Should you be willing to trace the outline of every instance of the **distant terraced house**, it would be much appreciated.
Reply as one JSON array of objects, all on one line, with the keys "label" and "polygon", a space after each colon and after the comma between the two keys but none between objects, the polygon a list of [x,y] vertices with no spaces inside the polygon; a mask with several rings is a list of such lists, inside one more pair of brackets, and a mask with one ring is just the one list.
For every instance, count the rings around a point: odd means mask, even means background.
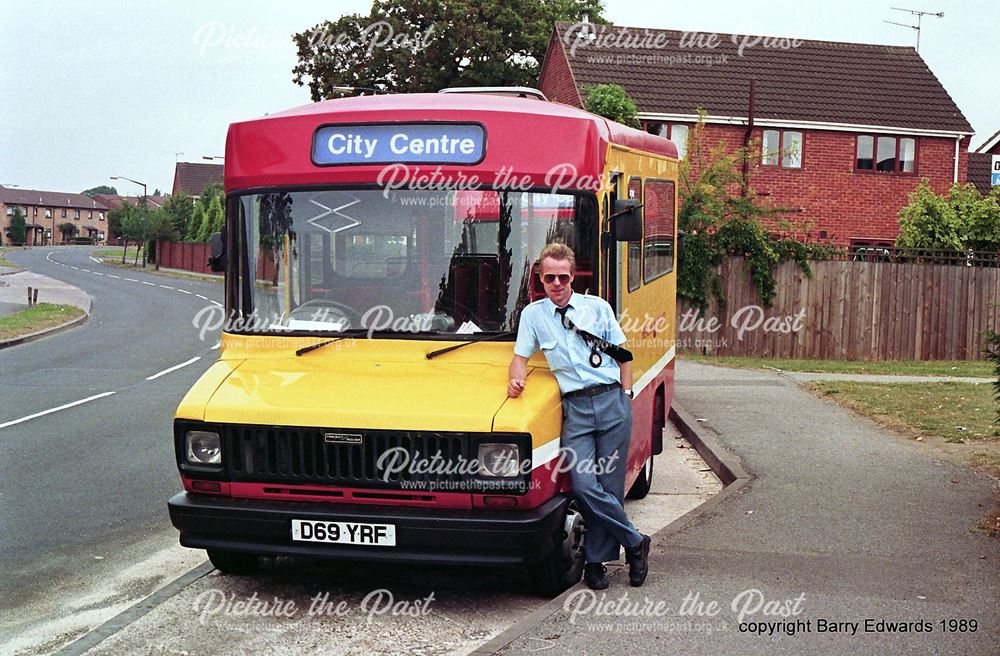
[{"label": "distant terraced house", "polygon": [[100,201],[82,194],[14,188],[0,186],[0,234],[4,245],[14,244],[10,229],[15,210],[20,209],[26,224],[25,243],[29,245],[46,245],[70,243],[81,238],[88,239],[95,243],[104,243],[108,235],[108,206]]},{"label": "distant terraced house", "polygon": [[[688,33],[623,26],[558,23],[551,36],[537,86],[552,100],[582,107],[590,85],[620,84],[636,102],[644,129],[674,141],[683,156],[700,107],[707,112],[703,145],[710,148],[725,141],[731,152],[745,143],[757,142],[761,152],[750,169],[752,187],[771,205],[796,210],[787,217],[800,227],[797,235],[812,241],[866,246],[891,244],[898,233],[898,213],[922,178],[928,178],[935,191],[944,192],[955,182],[966,183],[972,125],[913,47]],[[755,85],[751,112],[751,80]]]}]

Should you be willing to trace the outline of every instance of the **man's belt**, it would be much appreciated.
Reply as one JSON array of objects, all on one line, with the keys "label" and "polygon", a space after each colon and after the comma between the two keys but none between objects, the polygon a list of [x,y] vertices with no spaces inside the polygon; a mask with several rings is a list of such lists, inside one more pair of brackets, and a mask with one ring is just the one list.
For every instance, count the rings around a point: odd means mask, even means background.
[{"label": "man's belt", "polygon": [[593,386],[569,392],[563,395],[563,398],[586,397],[594,396],[616,389],[622,388],[619,382],[611,383]]}]

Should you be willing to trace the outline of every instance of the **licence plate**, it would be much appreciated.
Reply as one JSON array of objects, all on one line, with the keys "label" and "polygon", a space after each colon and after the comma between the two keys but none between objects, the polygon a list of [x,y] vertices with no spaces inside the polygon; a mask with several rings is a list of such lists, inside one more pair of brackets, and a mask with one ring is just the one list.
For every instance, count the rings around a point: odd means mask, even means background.
[{"label": "licence plate", "polygon": [[390,524],[373,524],[350,522],[322,521],[292,519],[292,541],[298,541],[375,546],[396,546],[395,526]]}]

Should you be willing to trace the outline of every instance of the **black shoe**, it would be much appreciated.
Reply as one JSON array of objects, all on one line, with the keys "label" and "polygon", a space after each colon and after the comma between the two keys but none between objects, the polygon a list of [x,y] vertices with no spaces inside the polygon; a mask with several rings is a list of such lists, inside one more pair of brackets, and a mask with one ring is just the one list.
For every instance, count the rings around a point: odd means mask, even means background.
[{"label": "black shoe", "polygon": [[609,588],[609,582],[606,576],[606,567],[601,563],[586,563],[584,570],[584,579],[588,587],[593,590],[603,590]]},{"label": "black shoe", "polygon": [[626,560],[629,565],[629,579],[631,586],[636,587],[641,586],[644,582],[648,573],[648,555],[651,543],[651,538],[647,535],[642,534],[642,541],[638,546],[630,548],[626,548]]}]

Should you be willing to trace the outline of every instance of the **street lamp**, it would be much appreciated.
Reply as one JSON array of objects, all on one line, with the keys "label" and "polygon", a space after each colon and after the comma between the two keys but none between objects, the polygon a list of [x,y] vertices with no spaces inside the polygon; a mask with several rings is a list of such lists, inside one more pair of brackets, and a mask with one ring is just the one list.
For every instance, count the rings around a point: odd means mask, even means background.
[{"label": "street lamp", "polygon": [[[142,186],[143,190],[142,204],[143,210],[145,210],[147,198],[147,186],[145,183],[129,178],[122,176],[111,176],[110,180],[117,180],[122,179]],[[122,262],[124,262],[128,244],[126,239],[125,243],[125,247],[123,251],[123,255]],[[143,267],[145,268],[146,263],[145,250],[143,248]]]},{"label": "street lamp", "polygon": [[113,180],[118,180],[120,179],[124,180],[129,181],[142,186],[143,190],[143,203],[145,206],[147,194],[147,186],[145,183],[141,182],[122,176],[111,176],[110,179]]},{"label": "street lamp", "polygon": [[209,160],[216,160],[216,159],[225,161],[224,160],[224,156],[208,156],[204,155],[203,154],[202,159]]}]

